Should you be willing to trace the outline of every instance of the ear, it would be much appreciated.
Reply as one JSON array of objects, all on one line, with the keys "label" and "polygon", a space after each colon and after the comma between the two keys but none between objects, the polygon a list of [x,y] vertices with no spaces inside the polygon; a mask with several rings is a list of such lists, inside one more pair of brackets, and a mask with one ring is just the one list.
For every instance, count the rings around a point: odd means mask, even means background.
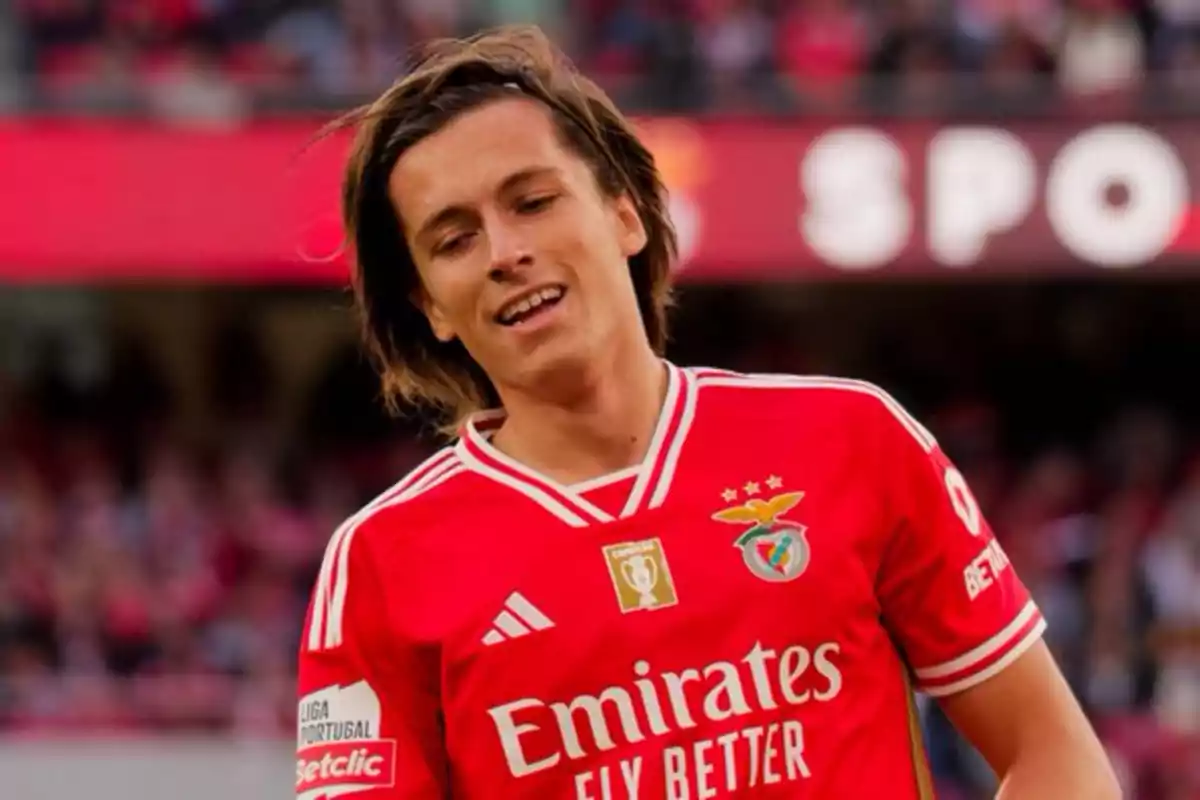
[{"label": "ear", "polygon": [[440,341],[449,342],[457,337],[447,318],[423,287],[419,287],[413,293],[410,299],[421,311],[427,318],[434,336]]},{"label": "ear", "polygon": [[615,200],[616,221],[618,228],[618,235],[623,255],[627,258],[638,254],[646,247],[648,240],[648,234],[641,218],[633,201],[628,194],[623,194]]}]

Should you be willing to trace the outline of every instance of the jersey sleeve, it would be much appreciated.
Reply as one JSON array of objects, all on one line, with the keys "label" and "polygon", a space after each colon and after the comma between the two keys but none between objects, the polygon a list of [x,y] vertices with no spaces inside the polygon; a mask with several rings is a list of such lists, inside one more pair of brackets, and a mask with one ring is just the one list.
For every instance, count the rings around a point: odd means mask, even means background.
[{"label": "jersey sleeve", "polygon": [[314,589],[301,642],[298,665],[298,724],[296,800],[430,800],[449,796],[440,724],[437,655],[403,643],[388,630],[385,598],[364,541],[355,541],[355,528],[339,530],[332,539]]},{"label": "jersey sleeve", "polygon": [[999,673],[1036,642],[1046,628],[1044,620],[992,532],[964,478],[938,446],[932,435],[892,399],[884,395],[878,429],[881,478],[888,507],[888,536],[879,567],[877,590],[886,626],[897,641],[915,677],[916,688],[935,698],[963,691]]}]

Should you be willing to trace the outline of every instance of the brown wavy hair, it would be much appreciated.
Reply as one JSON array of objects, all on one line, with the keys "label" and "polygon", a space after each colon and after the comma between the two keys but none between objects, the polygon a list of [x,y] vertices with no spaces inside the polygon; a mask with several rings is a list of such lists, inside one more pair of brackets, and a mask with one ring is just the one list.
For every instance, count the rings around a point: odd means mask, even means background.
[{"label": "brown wavy hair", "polygon": [[494,386],[459,341],[439,342],[414,299],[420,281],[397,212],[388,195],[388,179],[402,153],[464,112],[517,92],[547,105],[564,144],[589,165],[602,192],[612,198],[629,195],[649,236],[645,248],[628,261],[649,343],[661,354],[667,339],[667,311],[671,298],[671,266],[677,254],[677,239],[668,214],[665,186],[653,158],[628,121],[596,84],[587,78],[535,27],[504,27],[466,39],[438,41],[428,46],[410,70],[373,102],[340,118],[328,130],[353,129],[355,133],[342,185],[342,213],[351,259],[351,279],[366,349],[381,380],[382,397],[393,414],[408,406],[434,411],[451,426],[473,411],[500,405]]}]

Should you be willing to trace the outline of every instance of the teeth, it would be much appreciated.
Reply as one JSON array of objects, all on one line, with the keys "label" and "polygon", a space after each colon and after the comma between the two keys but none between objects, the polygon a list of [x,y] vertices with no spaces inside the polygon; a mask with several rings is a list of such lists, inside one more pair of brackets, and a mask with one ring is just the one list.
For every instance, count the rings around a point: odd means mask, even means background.
[{"label": "teeth", "polygon": [[546,302],[556,300],[562,296],[562,289],[558,287],[547,287],[505,308],[500,315],[501,321],[507,323],[526,314]]}]

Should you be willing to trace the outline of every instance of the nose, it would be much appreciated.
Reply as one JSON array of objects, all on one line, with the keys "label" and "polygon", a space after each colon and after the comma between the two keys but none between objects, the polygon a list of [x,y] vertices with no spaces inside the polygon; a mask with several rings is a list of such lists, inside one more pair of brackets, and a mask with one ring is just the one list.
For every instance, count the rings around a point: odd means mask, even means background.
[{"label": "nose", "polygon": [[500,281],[508,280],[524,268],[533,264],[532,250],[527,236],[519,227],[501,220],[493,220],[487,226],[486,234],[490,249],[489,277],[493,280]]}]

